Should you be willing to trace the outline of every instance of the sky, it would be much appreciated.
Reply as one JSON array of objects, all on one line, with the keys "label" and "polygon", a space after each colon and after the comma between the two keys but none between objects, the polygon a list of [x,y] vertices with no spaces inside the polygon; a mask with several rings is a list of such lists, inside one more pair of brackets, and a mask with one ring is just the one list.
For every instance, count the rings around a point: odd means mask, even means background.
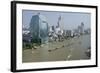
[{"label": "sky", "polygon": [[69,30],[76,29],[80,24],[81,26],[81,22],[85,23],[84,24],[84,27],[85,29],[90,28],[91,22],[91,14],[89,13],[84,13],[80,12],[82,13],[76,12],[59,12],[55,11],[57,12],[53,11],[41,11],[37,10],[39,11],[35,10],[23,10],[22,15],[22,20],[23,28],[29,28],[29,26],[32,16],[37,15],[39,12],[42,16],[43,15],[46,17],[47,21],[51,27],[52,25],[56,26],[58,21],[59,16],[61,16],[62,23],[63,29]]}]

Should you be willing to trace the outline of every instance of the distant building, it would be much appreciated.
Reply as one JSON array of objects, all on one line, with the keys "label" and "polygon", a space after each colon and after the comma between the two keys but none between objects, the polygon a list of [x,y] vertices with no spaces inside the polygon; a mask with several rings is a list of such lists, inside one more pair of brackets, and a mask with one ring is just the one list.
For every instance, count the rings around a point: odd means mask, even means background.
[{"label": "distant building", "polygon": [[66,35],[67,37],[71,37],[72,33],[72,31],[70,30],[66,30]]},{"label": "distant building", "polygon": [[64,24],[63,26],[63,20],[61,16],[61,14],[58,18],[57,26],[61,28],[59,29],[63,30],[64,26],[63,28]]},{"label": "distant building", "polygon": [[84,33],[87,34],[91,34],[91,30],[92,29],[88,28],[84,30]]},{"label": "distant building", "polygon": [[29,30],[27,29],[23,29],[22,33],[23,35],[23,42],[26,43],[24,42],[29,43],[31,42],[31,35]]},{"label": "distant building", "polygon": [[30,23],[30,33],[32,34],[32,38],[33,42],[40,42],[41,40],[41,43],[44,43],[48,42],[48,24],[45,16],[44,16],[39,13],[36,15],[32,16]]},{"label": "distant building", "polygon": [[49,31],[50,33],[55,32],[55,30],[54,26],[49,26]]},{"label": "distant building", "polygon": [[79,27],[78,25],[78,30],[80,34],[84,34],[84,24],[83,21]]},{"label": "distant building", "polygon": [[73,31],[73,35],[76,36],[80,34],[79,31],[79,29],[74,29]]},{"label": "distant building", "polygon": [[61,35],[62,37],[63,33],[63,27],[61,15],[60,17],[59,15],[57,25],[55,29],[55,31],[57,35]]}]

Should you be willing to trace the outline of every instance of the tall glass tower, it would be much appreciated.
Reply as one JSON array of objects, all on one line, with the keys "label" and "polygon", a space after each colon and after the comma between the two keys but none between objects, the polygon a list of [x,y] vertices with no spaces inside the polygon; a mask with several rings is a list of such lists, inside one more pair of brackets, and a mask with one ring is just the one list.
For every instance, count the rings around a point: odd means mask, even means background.
[{"label": "tall glass tower", "polygon": [[39,42],[44,43],[48,42],[48,24],[45,16],[44,16],[39,13],[36,15],[32,16],[30,23],[30,33],[32,34],[32,38],[33,42],[38,43]]}]

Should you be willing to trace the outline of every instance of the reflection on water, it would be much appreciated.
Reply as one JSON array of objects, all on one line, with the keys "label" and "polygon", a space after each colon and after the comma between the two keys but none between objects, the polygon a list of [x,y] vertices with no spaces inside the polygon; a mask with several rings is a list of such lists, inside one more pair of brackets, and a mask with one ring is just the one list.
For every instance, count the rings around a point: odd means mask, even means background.
[{"label": "reflection on water", "polygon": [[[90,46],[91,48],[90,44],[91,46],[91,42],[90,38],[91,39],[90,35],[82,35],[82,36],[74,38],[72,38],[65,40],[61,42],[50,42],[46,44],[43,44],[36,49],[29,49],[23,50],[22,61],[26,63],[27,62],[37,62],[52,61],[60,61],[75,60],[81,60],[90,59],[90,57],[88,57],[85,53]],[[33,50],[33,54],[32,52]]]}]

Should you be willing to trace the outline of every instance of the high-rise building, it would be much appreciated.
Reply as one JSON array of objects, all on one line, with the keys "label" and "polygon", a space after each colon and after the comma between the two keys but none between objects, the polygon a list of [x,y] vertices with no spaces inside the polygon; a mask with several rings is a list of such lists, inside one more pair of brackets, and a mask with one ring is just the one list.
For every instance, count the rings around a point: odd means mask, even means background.
[{"label": "high-rise building", "polygon": [[63,20],[61,16],[61,14],[58,18],[58,22],[57,23],[58,25],[57,26],[61,29],[63,30]]},{"label": "high-rise building", "polygon": [[32,34],[32,38],[33,42],[40,42],[40,40],[42,44],[43,43],[48,42],[48,24],[45,16],[44,16],[39,13],[36,15],[32,16],[30,23],[30,33]]},{"label": "high-rise building", "polygon": [[80,34],[84,34],[84,24],[83,21],[79,27],[78,25],[78,31]]},{"label": "high-rise building", "polygon": [[80,34],[84,34],[84,23],[82,21],[81,25]]}]

